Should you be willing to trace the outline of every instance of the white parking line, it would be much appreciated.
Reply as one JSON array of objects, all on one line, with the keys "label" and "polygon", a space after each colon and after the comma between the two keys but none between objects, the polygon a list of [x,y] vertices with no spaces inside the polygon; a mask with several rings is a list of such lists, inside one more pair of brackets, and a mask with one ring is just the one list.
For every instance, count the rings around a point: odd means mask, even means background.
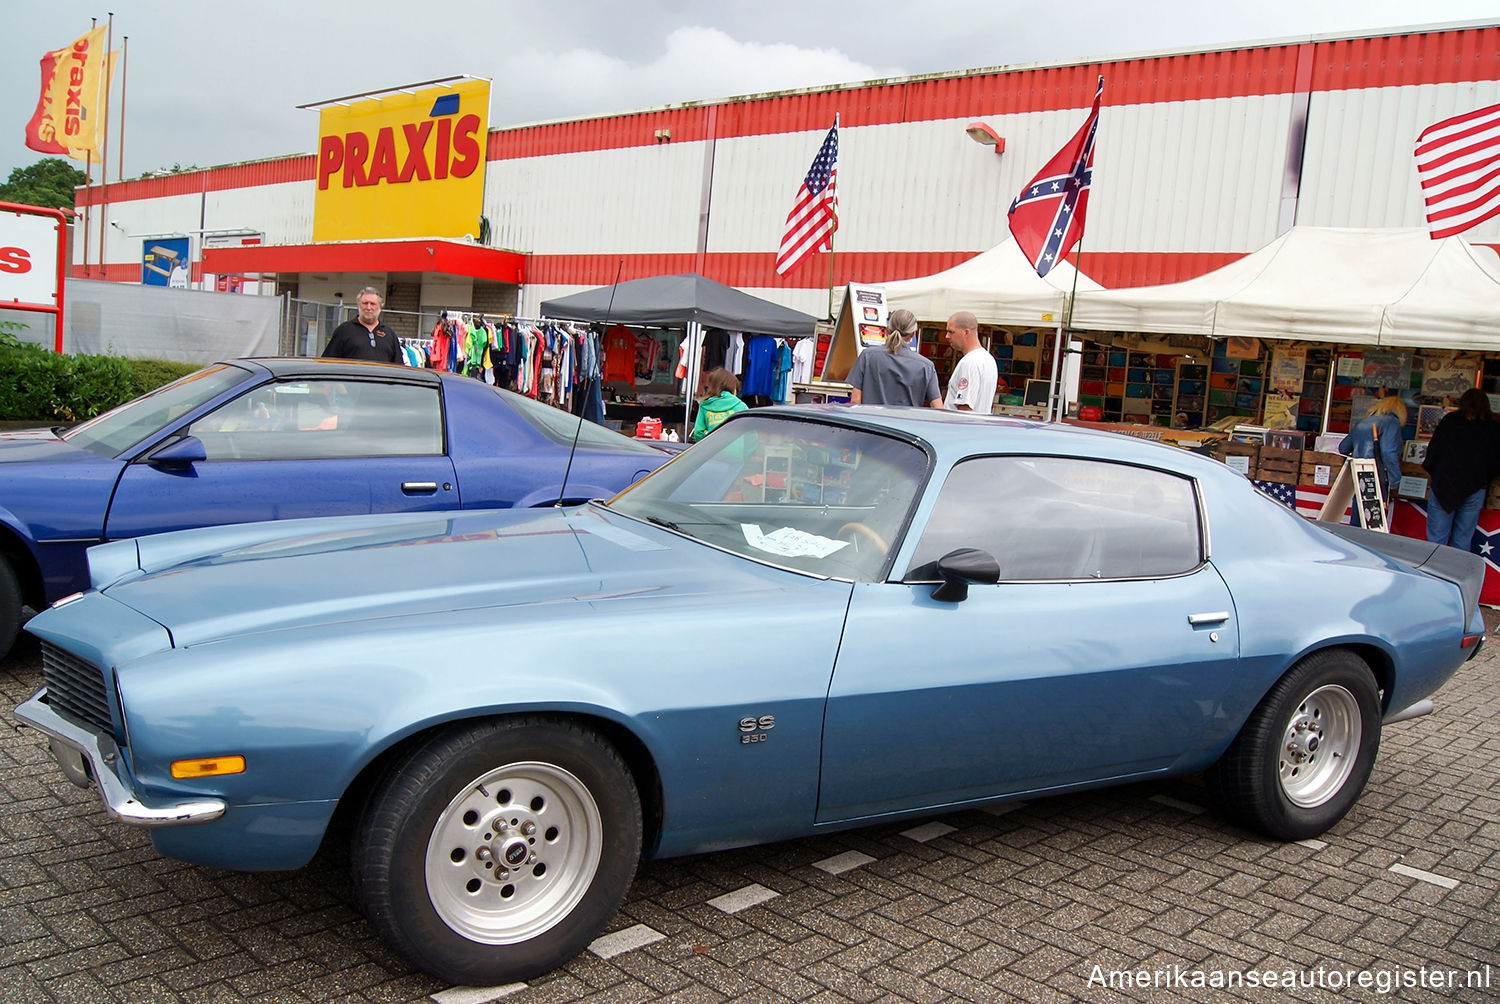
[{"label": "white parking line", "polygon": [[1389,871],[1406,876],[1447,889],[1454,889],[1460,884],[1458,880],[1401,864],[1390,865]]},{"label": "white parking line", "polygon": [[600,937],[590,944],[588,950],[598,956],[607,959],[664,939],[665,935],[645,925],[638,924],[629,928]]},{"label": "white parking line", "polygon": [[851,850],[835,856],[814,862],[813,866],[832,875],[837,875],[873,862],[877,859],[861,852]]},{"label": "white parking line", "polygon": [[455,987],[431,995],[431,999],[439,1004],[485,1004],[520,990],[528,988],[528,984],[522,982],[490,987]]},{"label": "white parking line", "polygon": [[752,884],[710,900],[707,904],[730,914],[736,913],[777,897],[779,893],[757,884]]},{"label": "white parking line", "polygon": [[956,831],[956,827],[937,821],[933,821],[918,827],[902,832],[901,835],[918,842],[924,843]]}]

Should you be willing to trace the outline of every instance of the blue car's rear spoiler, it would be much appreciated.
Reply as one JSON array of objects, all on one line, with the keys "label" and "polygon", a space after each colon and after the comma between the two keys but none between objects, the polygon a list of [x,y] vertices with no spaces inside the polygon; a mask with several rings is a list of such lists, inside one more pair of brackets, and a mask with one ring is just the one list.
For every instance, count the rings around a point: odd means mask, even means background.
[{"label": "blue car's rear spoiler", "polygon": [[1477,608],[1485,571],[1485,562],[1478,555],[1456,548],[1398,535],[1374,531],[1343,524],[1319,522],[1325,529],[1434,576],[1454,583],[1461,591],[1466,616],[1471,615]]}]

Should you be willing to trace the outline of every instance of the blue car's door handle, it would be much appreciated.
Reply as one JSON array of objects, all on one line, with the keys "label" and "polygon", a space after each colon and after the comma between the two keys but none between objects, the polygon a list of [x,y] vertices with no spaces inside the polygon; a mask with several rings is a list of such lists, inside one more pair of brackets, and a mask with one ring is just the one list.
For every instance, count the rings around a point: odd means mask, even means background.
[{"label": "blue car's door handle", "polygon": [[432,494],[436,492],[438,487],[436,482],[403,482],[401,487],[404,494],[412,495],[419,494]]},{"label": "blue car's door handle", "polygon": [[1191,626],[1199,626],[1223,623],[1229,619],[1229,613],[1225,611],[1208,612],[1189,614],[1188,619]]}]

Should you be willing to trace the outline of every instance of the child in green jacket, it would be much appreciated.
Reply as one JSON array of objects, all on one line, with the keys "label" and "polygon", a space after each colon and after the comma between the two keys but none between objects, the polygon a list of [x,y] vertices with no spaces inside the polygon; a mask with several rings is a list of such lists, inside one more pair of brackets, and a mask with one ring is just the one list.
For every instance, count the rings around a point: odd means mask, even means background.
[{"label": "child in green jacket", "polygon": [[704,394],[700,401],[696,422],[690,436],[690,442],[697,442],[733,414],[747,409],[747,405],[735,395],[740,386],[737,378],[724,368],[715,368],[706,373],[703,380]]}]

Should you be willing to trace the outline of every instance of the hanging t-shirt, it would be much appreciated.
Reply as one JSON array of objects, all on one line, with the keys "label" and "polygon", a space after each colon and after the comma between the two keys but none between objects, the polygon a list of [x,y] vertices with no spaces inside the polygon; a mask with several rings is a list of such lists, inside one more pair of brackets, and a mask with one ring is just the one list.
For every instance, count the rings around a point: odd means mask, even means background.
[{"label": "hanging t-shirt", "polygon": [[636,337],[629,329],[622,325],[615,325],[607,330],[604,337],[604,359],[602,369],[602,380],[634,383],[636,375]]},{"label": "hanging t-shirt", "polygon": [[777,339],[767,335],[754,335],[749,338],[744,347],[744,373],[742,379],[742,394],[770,397],[775,394]]},{"label": "hanging t-shirt", "polygon": [[793,365],[791,373],[791,381],[797,383],[806,383],[812,381],[816,348],[816,337],[806,337],[797,340],[793,348]]}]

